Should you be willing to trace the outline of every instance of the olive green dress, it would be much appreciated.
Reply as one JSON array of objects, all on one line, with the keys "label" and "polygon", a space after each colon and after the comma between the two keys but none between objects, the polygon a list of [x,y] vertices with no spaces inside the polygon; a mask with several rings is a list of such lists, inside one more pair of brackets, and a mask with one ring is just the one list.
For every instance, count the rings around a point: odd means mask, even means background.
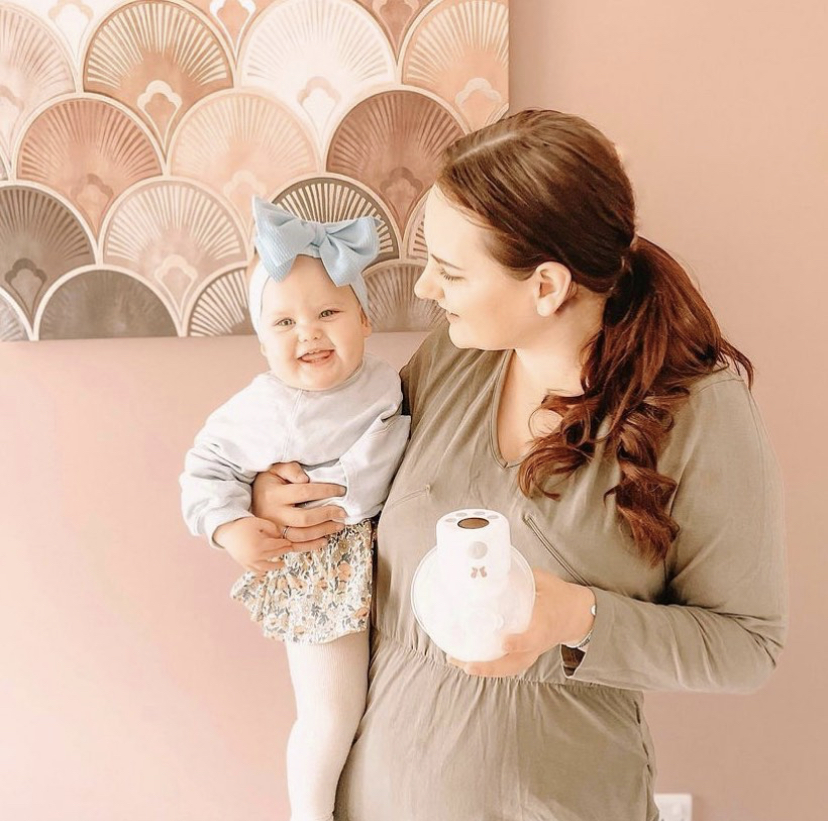
[{"label": "olive green dress", "polygon": [[[652,739],[643,715],[643,690],[749,693],[762,685],[775,666],[787,632],[787,590],[780,473],[755,403],[740,375],[724,369],[697,380],[659,459],[659,470],[678,480],[671,513],[682,528],[663,564],[651,569],[620,525],[613,497],[603,493],[618,483],[619,467],[598,445],[594,459],[557,485],[561,500],[525,498],[516,485],[518,466],[500,457],[495,434],[496,411],[509,353],[455,349],[443,327],[429,337],[402,372],[412,422],[412,438],[379,522],[367,708],[338,787],[336,821],[656,821],[658,813],[652,796],[656,769]],[[520,677],[477,678],[447,664],[444,655],[417,625],[410,604],[411,579],[422,557],[434,546],[436,520],[451,510],[480,506],[508,516],[514,545],[530,563],[570,581],[590,586],[598,600],[594,632],[587,653],[554,647]]]}]

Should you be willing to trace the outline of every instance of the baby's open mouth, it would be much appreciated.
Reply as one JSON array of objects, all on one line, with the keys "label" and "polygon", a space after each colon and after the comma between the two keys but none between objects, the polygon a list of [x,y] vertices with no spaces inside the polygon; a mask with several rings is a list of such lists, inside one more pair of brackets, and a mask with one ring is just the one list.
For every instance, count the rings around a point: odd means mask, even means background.
[{"label": "baby's open mouth", "polygon": [[333,350],[329,349],[324,350],[317,350],[311,351],[299,357],[300,361],[308,363],[318,363],[325,362],[333,356]]}]

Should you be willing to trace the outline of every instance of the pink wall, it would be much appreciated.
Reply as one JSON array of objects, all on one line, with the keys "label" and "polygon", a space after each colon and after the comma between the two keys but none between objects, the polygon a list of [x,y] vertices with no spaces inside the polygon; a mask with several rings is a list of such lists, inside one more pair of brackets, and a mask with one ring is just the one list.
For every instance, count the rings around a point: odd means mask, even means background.
[{"label": "pink wall", "polygon": [[[264,643],[227,594],[237,572],[231,561],[188,535],[179,517],[177,477],[183,454],[206,413],[262,367],[252,337],[209,339],[142,339],[12,343],[0,346],[0,446],[5,468],[0,474],[3,675],[0,679],[0,772],[0,812],[4,818],[54,821],[173,821],[281,818],[285,811],[282,750],[293,713],[282,647]],[[622,146],[639,195],[642,231],[688,263],[729,336],[758,365],[758,398],[786,478],[792,609],[791,633],[780,668],[765,689],[752,696],[649,694],[646,706],[659,753],[658,791],[692,791],[696,821],[822,821],[828,710],[820,698],[828,668],[824,631],[827,558],[818,539],[825,525],[817,467],[828,459],[820,428],[805,441],[828,398],[812,374],[824,373],[825,337],[819,329],[826,300],[824,234],[828,203],[825,181],[828,73],[823,55],[828,19],[823,0],[795,0],[791,3],[602,1],[512,0],[512,109],[535,104],[578,112],[593,120]],[[373,347],[399,365],[416,343],[415,334],[372,338]]]},{"label": "pink wall", "polygon": [[[0,817],[24,821],[226,821],[243,818],[253,821],[286,817],[283,749],[294,711],[282,644],[267,643],[227,593],[240,571],[229,558],[189,535],[181,522],[177,481],[184,452],[208,412],[263,368],[254,336],[207,339],[139,339],[10,343],[0,347],[0,405],[4,413],[0,442],[6,468],[0,473],[0,576],[5,580],[0,625],[3,671],[0,681],[0,726],[5,737],[0,747]],[[397,334],[369,339],[372,349],[401,367],[422,334]]]},{"label": "pink wall", "polygon": [[828,580],[824,491],[818,470],[828,458],[821,419],[828,395],[825,378],[828,347],[824,317],[828,294],[825,232],[828,221],[828,51],[828,7],[823,0],[795,0],[789,4],[741,0],[551,2],[513,2],[512,109],[538,105],[577,111],[606,131],[622,148],[639,197],[641,232],[669,249],[690,267],[731,341],[749,354],[757,367],[756,396],[778,454],[786,484],[791,606],[791,634],[779,668],[765,689],[750,697],[651,693],[646,701],[658,753],[658,791],[689,791],[695,796],[694,821],[824,821],[828,816],[825,781],[828,710],[822,695],[828,670],[825,585]]}]

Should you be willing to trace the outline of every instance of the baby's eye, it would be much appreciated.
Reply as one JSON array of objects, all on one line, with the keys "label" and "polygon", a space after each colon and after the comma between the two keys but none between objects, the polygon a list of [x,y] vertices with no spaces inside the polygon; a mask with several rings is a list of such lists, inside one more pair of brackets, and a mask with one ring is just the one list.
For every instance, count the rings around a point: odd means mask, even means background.
[{"label": "baby's eye", "polygon": [[327,309],[321,312],[320,317],[325,318],[330,318],[340,312],[334,309]]},{"label": "baby's eye", "polygon": [[293,320],[289,318],[282,318],[274,323],[274,326],[279,327],[286,327],[290,326],[293,322]]}]

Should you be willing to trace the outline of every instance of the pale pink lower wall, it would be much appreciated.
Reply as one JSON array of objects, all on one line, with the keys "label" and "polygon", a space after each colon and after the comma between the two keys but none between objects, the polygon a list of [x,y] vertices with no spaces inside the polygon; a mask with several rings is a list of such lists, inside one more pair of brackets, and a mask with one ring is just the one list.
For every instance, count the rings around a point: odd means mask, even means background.
[{"label": "pale pink lower wall", "polygon": [[[206,413],[261,368],[252,337],[207,340],[147,339],[21,343],[0,345],[0,576],[3,580],[0,695],[0,817],[30,821],[260,821],[285,818],[283,751],[293,709],[281,646],[266,644],[226,594],[237,571],[230,560],[187,535],[179,516],[177,479],[183,453]],[[757,396],[786,478],[792,609],[791,635],[779,669],[765,689],[752,697],[649,693],[646,707],[659,753],[659,791],[691,791],[696,801],[695,821],[823,821],[828,711],[821,696],[828,673],[824,480],[820,469],[828,460],[824,436],[826,259],[823,237],[828,209],[826,162],[828,78],[823,46],[828,30],[823,0],[791,2],[693,2],[512,0],[512,108],[535,104],[582,113],[621,144],[640,197],[642,230],[690,265],[729,336],[758,366]],[[415,334],[374,337],[372,346],[399,365],[416,343]]]},{"label": "pale pink lower wall", "polygon": [[[0,707],[0,817],[6,821],[276,821],[287,818],[284,782],[284,745],[294,715],[283,645],[266,641],[227,592],[240,571],[230,559],[187,533],[180,518],[178,481],[183,455],[207,413],[264,367],[253,336],[211,339],[141,339],[12,343],[0,347],[0,454],[0,576],[2,583]],[[400,368],[423,334],[395,334],[369,339],[370,348]]]}]

